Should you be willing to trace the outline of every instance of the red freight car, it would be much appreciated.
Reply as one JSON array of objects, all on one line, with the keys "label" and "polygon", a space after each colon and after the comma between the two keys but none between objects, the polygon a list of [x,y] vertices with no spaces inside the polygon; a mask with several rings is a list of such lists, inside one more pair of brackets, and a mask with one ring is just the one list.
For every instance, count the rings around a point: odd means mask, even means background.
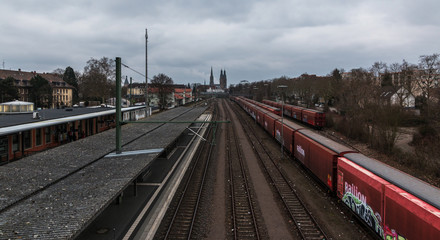
[{"label": "red freight car", "polygon": [[284,143],[284,147],[291,153],[293,153],[293,142],[294,132],[298,130],[303,128],[303,127],[290,121],[287,119],[283,119],[283,122],[284,128],[281,128],[282,124],[281,123],[281,119],[278,119],[275,124],[275,137],[281,144],[281,135],[283,135]]},{"label": "red freight car", "polygon": [[338,159],[337,173],[338,177],[337,182],[337,196],[368,226],[373,230],[382,238],[384,234],[383,226],[384,212],[383,200],[384,196],[384,191],[383,193],[384,186],[391,184],[362,167],[345,158],[342,157]]},{"label": "red freight car", "polygon": [[280,115],[281,113],[281,112],[280,108],[275,107],[267,105],[261,104],[262,103],[256,105],[258,105],[258,106],[267,111],[269,111],[275,114]]},{"label": "red freight car", "polygon": [[245,101],[250,102],[250,103],[260,107],[265,110],[273,113],[279,115],[281,114],[281,112],[280,108],[276,107],[263,103],[250,99],[246,98],[244,98]]},{"label": "red freight car", "polygon": [[284,116],[292,117],[292,106],[290,105],[285,105],[281,108],[283,109]]},{"label": "red freight car", "polygon": [[272,106],[274,106],[273,103],[275,102],[268,100],[264,99],[262,102],[265,104]]},{"label": "red freight car", "polygon": [[391,183],[396,186],[410,193],[440,210],[440,189],[409,175],[394,168],[381,162],[374,159],[369,158],[361,154],[350,153],[343,156],[352,161]]},{"label": "red freight car", "polygon": [[[429,184],[391,167],[383,163],[360,154],[352,153],[344,155],[344,158],[365,169],[378,177],[387,181],[390,185],[384,186],[385,197],[381,199],[384,204],[384,212],[381,216],[383,220],[384,234],[392,233],[396,236],[412,239],[439,239],[435,237],[430,238],[432,232],[439,233],[439,225],[430,223],[428,219],[439,219],[440,215],[440,189],[436,188]],[[414,224],[405,223],[405,221],[409,221],[413,222],[414,219]],[[419,205],[418,210],[414,205]],[[426,232],[431,234],[424,235]],[[391,236],[387,239],[393,239]],[[420,237],[425,235],[426,238]],[[409,216],[411,219],[407,219]]]},{"label": "red freight car", "polygon": [[302,112],[302,121],[311,125],[321,128],[325,126],[325,113],[323,113],[323,112],[310,109],[303,109]]},{"label": "red freight car", "polygon": [[354,152],[353,150],[332,140],[306,129],[301,129],[294,134],[294,156],[298,159],[322,182],[332,191],[334,191],[336,187],[336,166],[338,157],[349,152]]},{"label": "red freight car", "polygon": [[279,120],[279,116],[275,114],[267,112],[264,116],[264,124],[263,126],[266,131],[273,137],[275,136],[274,133],[275,126],[275,122],[278,118]]},{"label": "red freight car", "polygon": [[263,111],[257,111],[257,115],[256,115],[257,117],[257,121],[256,119],[257,123],[261,126],[264,126],[264,118],[265,112]]},{"label": "red freight car", "polygon": [[281,103],[273,101],[267,100],[265,100],[261,101],[265,104],[269,105],[274,107],[281,108]]},{"label": "red freight car", "polygon": [[384,205],[385,209],[384,216],[384,231],[385,239],[440,239],[440,210],[422,201],[413,195],[393,185],[388,185],[385,189],[385,198]]},{"label": "red freight car", "polygon": [[291,110],[292,112],[291,118],[292,117],[294,119],[299,120],[297,121],[302,121],[302,113],[304,109],[304,108],[296,106],[292,106]]},{"label": "red freight car", "polygon": [[249,105],[249,113],[254,120],[256,119],[257,107],[256,105],[250,104]]}]

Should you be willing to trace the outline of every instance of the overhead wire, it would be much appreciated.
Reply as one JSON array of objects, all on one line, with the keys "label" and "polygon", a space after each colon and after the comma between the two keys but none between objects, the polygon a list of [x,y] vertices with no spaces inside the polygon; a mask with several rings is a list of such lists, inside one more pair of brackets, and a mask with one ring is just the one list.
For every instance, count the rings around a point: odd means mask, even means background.
[{"label": "overhead wire", "polygon": [[[127,68],[140,75],[144,77],[147,77],[145,75],[138,71],[134,69],[123,63],[121,63],[121,65]],[[149,78],[147,78],[151,80],[153,79]]]}]

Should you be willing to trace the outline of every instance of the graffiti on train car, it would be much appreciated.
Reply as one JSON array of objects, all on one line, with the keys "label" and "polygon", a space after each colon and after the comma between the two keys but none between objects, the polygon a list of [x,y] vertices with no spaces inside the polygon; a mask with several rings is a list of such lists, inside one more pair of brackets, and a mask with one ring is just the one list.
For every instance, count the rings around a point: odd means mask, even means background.
[{"label": "graffiti on train car", "polygon": [[345,204],[349,207],[369,226],[380,236],[383,237],[384,232],[381,224],[382,218],[379,213],[375,213],[373,209],[367,204],[367,197],[358,190],[357,186],[345,182],[345,188],[344,195],[342,199]]},{"label": "graffiti on train car", "polygon": [[304,158],[305,158],[305,151],[302,147],[301,145],[297,145],[296,148],[297,152]]},{"label": "graffiti on train car", "polygon": [[399,235],[394,229],[390,229],[389,227],[385,225],[384,227],[385,231],[385,238],[383,239],[388,240],[406,240],[408,239],[404,237]]},{"label": "graffiti on train car", "polygon": [[276,133],[275,135],[276,141],[277,139],[280,143],[281,141],[281,134],[280,130],[276,129]]}]

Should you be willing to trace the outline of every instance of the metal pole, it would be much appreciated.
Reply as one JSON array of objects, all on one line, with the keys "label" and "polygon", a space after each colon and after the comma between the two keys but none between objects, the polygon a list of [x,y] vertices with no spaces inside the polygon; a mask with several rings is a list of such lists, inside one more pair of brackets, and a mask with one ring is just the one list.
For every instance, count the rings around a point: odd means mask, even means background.
[{"label": "metal pole", "polygon": [[282,89],[287,88],[287,86],[285,85],[278,85],[278,89],[279,87],[281,90],[281,99],[282,103],[281,120],[281,152],[281,158],[282,160],[284,156],[283,152],[284,144],[284,137],[283,133],[284,125],[283,121],[284,109],[284,98]]},{"label": "metal pole", "polygon": [[119,154],[121,153],[121,123],[120,125],[121,119],[121,58],[117,56],[116,61],[116,153]]},{"label": "metal pole", "polygon": [[129,92],[129,105],[127,106],[131,106],[132,104],[132,77],[130,77],[130,81]]},{"label": "metal pole", "polygon": [[148,40],[148,35],[147,30],[146,28],[145,35],[145,41],[146,39],[145,48],[145,76],[146,86],[145,101],[147,113],[147,115],[150,115],[149,99],[148,86],[148,50],[147,52],[148,46],[147,48]]},{"label": "metal pole", "polygon": [[281,157],[282,161],[284,156],[283,155],[284,140],[283,131],[284,127],[283,120],[283,114],[284,116],[283,112],[284,112],[283,110],[284,102],[282,98],[282,105],[281,118],[282,116],[281,120],[281,124],[282,122],[281,127]]}]

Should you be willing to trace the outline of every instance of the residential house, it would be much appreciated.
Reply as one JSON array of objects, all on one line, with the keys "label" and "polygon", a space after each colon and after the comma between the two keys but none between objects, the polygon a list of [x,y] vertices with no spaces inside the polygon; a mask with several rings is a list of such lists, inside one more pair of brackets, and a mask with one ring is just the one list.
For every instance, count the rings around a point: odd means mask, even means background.
[{"label": "residential house", "polygon": [[[193,96],[192,89],[187,87],[184,85],[173,85],[173,91],[163,97],[167,98],[167,107],[173,107],[183,105],[193,101]],[[132,83],[131,88],[131,97],[132,101],[137,102],[144,102],[145,98],[145,84],[139,83]],[[149,96],[148,95],[150,106],[158,107],[160,102],[159,97],[159,89],[154,87],[149,86],[148,90]],[[130,92],[130,85],[129,87],[127,91]]]},{"label": "residential house", "polygon": [[73,87],[66,83],[62,78],[55,74],[48,73],[26,72],[19,69],[18,71],[10,70],[0,70],[0,79],[5,79],[9,77],[14,78],[14,84],[18,89],[20,96],[19,100],[28,102],[32,101],[29,96],[29,92],[31,88],[30,81],[32,78],[38,75],[47,80],[50,84],[52,88],[52,93],[53,99],[52,103],[51,108],[54,108],[62,106],[72,106],[72,93]]},{"label": "residential house", "polygon": [[395,88],[391,87],[383,87],[382,90],[381,98],[388,104],[396,106],[400,106],[404,108],[415,108],[415,96],[408,91],[408,90],[403,87],[401,87],[396,90]]}]

